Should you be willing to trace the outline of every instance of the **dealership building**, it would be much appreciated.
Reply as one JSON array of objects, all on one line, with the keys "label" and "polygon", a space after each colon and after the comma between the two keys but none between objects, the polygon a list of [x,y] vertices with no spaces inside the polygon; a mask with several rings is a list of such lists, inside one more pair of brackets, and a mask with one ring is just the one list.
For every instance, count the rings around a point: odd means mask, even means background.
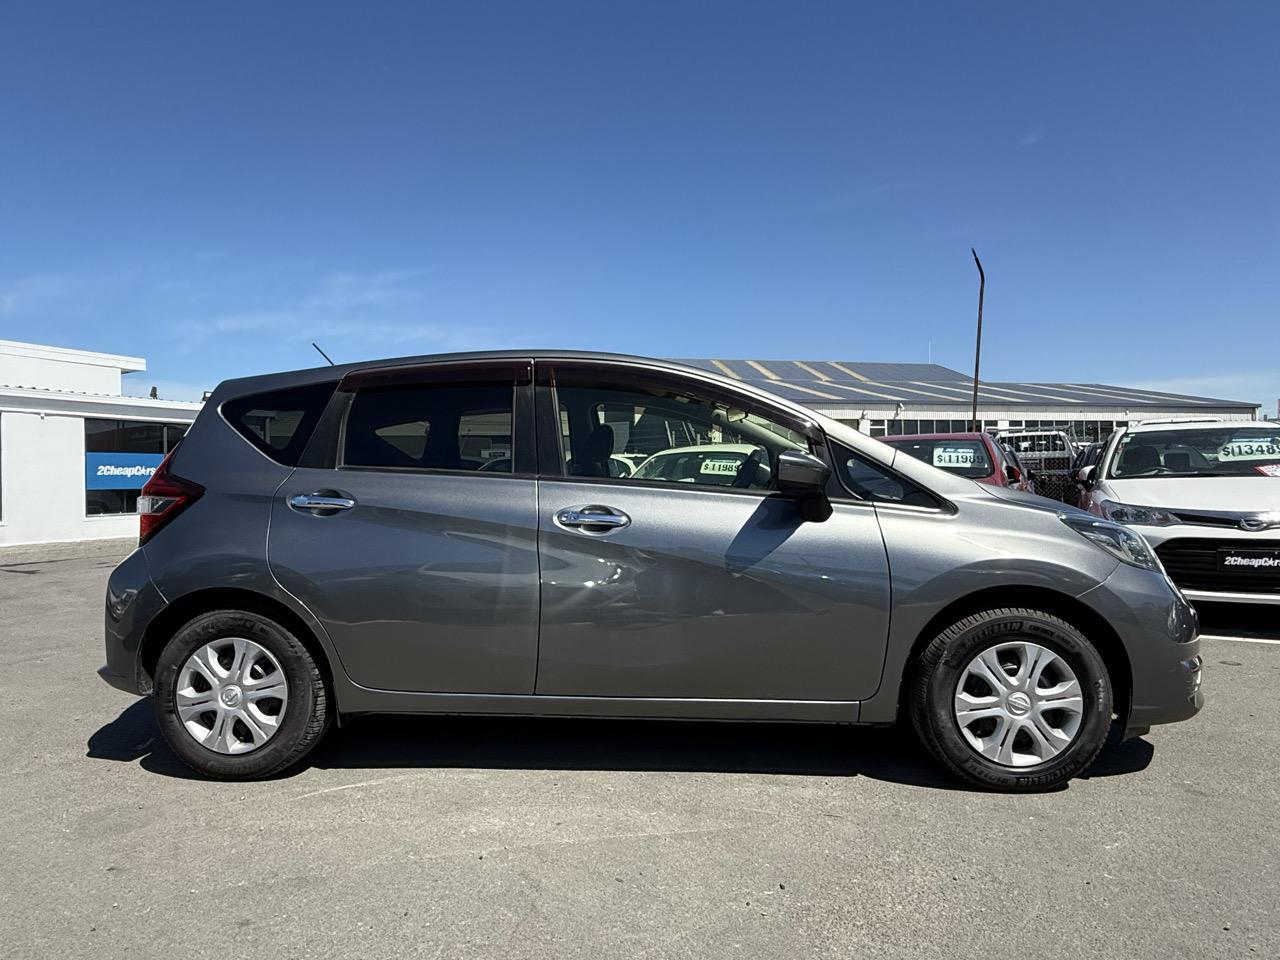
[{"label": "dealership building", "polygon": [[200,404],[123,396],[122,377],[146,371],[146,361],[141,358],[0,340],[0,545],[136,537],[139,529],[135,509],[139,489],[169,449],[180,439],[200,409]]},{"label": "dealership building", "polygon": [[[147,370],[143,358],[0,340],[0,546],[137,536],[136,503],[139,489],[199,413],[200,403],[123,396],[122,377]],[[934,364],[785,360],[694,359],[682,361],[762,388],[813,408],[873,436],[967,430],[972,399],[972,380],[962,373]],[[1257,416],[1257,404],[1090,383],[982,382],[979,388],[979,417],[985,430],[1061,428],[1080,441],[1103,438],[1116,428],[1141,419],[1190,416],[1247,419]]]},{"label": "dealership building", "polygon": [[[965,374],[936,364],[841,361],[693,359],[681,361],[751,384],[810,407],[873,436],[938,432],[968,431],[973,401],[973,379]],[[1081,443],[1105,439],[1113,430],[1144,419],[1197,417],[1248,420],[1257,417],[1259,404],[1093,383],[982,382],[978,389],[978,416],[983,430],[1060,429]]]}]

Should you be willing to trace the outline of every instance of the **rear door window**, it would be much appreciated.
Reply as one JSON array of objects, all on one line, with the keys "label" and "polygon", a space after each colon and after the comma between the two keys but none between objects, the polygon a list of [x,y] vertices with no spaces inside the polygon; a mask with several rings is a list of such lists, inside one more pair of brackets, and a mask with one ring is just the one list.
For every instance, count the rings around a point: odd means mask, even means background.
[{"label": "rear door window", "polygon": [[476,382],[377,386],[359,390],[352,399],[344,433],[342,466],[399,470],[432,470],[512,473],[513,409],[514,386],[512,382]]}]

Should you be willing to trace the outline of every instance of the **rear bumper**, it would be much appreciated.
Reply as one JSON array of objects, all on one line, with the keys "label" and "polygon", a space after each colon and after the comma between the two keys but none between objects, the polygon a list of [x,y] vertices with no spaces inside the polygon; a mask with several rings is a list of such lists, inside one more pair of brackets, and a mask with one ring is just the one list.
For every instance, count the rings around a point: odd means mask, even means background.
[{"label": "rear bumper", "polygon": [[115,568],[108,581],[105,602],[104,620],[105,664],[98,672],[104,681],[119,689],[139,695],[150,694],[152,680],[141,667],[139,656],[147,627],[161,610],[167,605],[165,599],[151,579],[141,550],[136,550]]},{"label": "rear bumper", "polygon": [[104,665],[97,670],[98,675],[111,686],[122,691],[137,694],[136,677],[127,677],[113,672],[109,665]]},{"label": "rear bumper", "polygon": [[1119,635],[1129,659],[1132,678],[1127,716],[1121,716],[1127,733],[1137,733],[1150,726],[1189,719],[1203,707],[1198,616],[1188,602],[1166,579],[1146,571],[1121,564],[1108,580],[1080,597],[1110,623]]}]

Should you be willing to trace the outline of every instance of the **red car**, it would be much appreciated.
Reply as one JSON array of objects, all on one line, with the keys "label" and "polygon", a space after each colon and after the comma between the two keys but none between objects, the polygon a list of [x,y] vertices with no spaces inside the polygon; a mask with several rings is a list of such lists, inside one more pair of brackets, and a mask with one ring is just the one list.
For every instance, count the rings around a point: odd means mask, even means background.
[{"label": "red car", "polygon": [[1034,492],[1030,475],[1012,460],[1012,455],[996,439],[985,433],[946,433],[890,436],[878,438],[889,445],[895,447],[917,459],[949,472],[983,483]]}]

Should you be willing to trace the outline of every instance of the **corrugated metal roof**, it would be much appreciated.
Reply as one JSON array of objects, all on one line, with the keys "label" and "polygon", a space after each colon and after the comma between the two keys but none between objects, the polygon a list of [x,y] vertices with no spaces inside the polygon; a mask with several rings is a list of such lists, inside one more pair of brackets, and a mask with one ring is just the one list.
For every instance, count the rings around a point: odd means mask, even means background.
[{"label": "corrugated metal roof", "polygon": [[[847,361],[708,359],[682,359],[677,361],[739,379],[794,401],[821,409],[828,406],[874,406],[889,402],[924,407],[965,406],[972,402],[972,379],[960,372],[936,364]],[[1209,406],[1233,406],[1255,411],[1259,405],[1245,401],[1210,398],[1094,383],[979,382],[979,402],[988,406],[1067,407],[1114,409],[1118,407],[1199,408]]]},{"label": "corrugated metal roof", "polygon": [[727,366],[743,379],[757,379],[764,376],[755,365],[763,366],[782,380],[845,380],[898,381],[927,380],[936,382],[967,381],[965,374],[937,364],[816,360],[782,360],[680,359],[679,362],[723,373],[720,363]]}]

